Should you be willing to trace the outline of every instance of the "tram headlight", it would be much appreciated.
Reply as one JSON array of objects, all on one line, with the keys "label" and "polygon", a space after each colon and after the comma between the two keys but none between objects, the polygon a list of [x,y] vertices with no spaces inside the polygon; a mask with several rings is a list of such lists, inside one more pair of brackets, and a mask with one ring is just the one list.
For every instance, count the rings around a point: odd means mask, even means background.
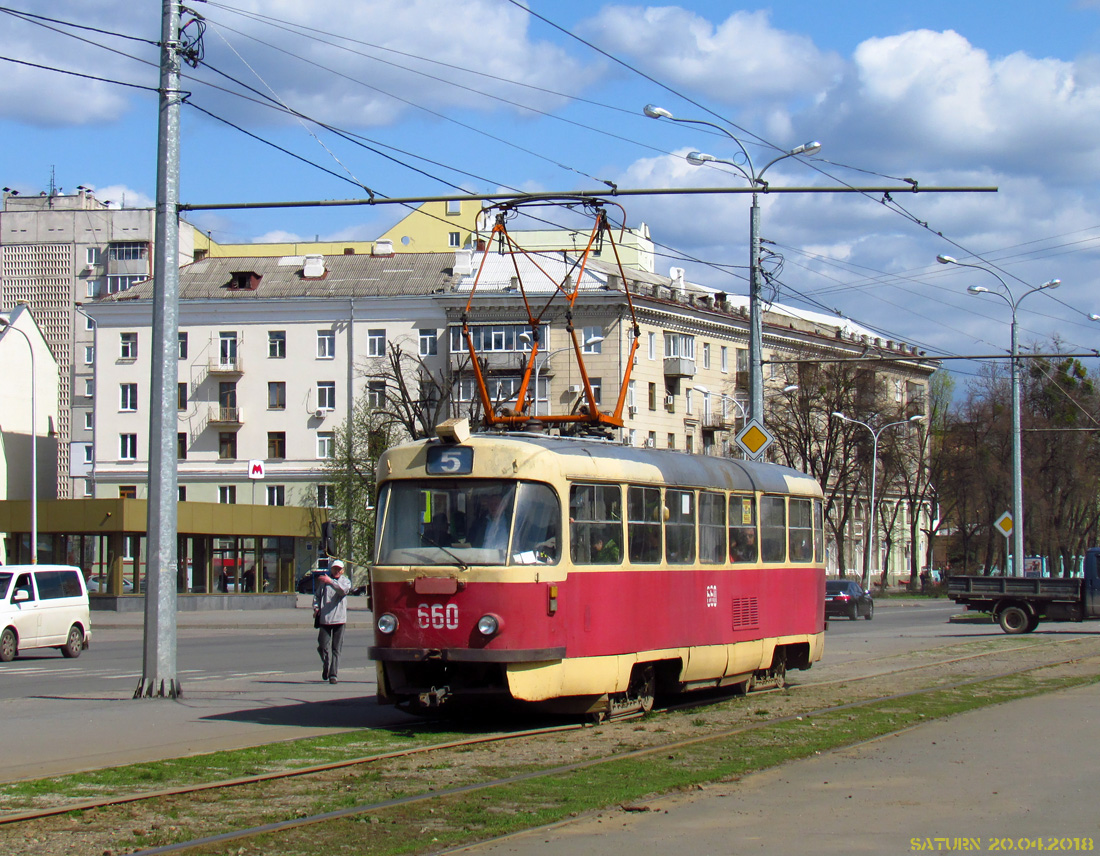
[{"label": "tram headlight", "polygon": [[376,624],[377,628],[382,634],[389,635],[395,632],[399,625],[397,617],[390,613],[385,613],[378,617]]},{"label": "tram headlight", "polygon": [[477,629],[484,636],[488,637],[496,635],[501,630],[502,622],[499,616],[490,613],[483,616],[477,621]]}]

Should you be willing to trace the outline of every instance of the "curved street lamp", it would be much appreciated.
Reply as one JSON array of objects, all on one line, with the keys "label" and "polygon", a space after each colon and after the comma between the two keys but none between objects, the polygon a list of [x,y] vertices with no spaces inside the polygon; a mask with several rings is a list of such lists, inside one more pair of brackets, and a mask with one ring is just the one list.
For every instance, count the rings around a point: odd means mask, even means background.
[{"label": "curved street lamp", "polygon": [[691,152],[686,157],[689,163],[698,166],[708,163],[719,163],[734,167],[748,180],[753,189],[750,212],[749,307],[750,320],[749,345],[750,377],[750,418],[763,422],[762,313],[760,306],[760,255],[758,190],[768,191],[768,184],[763,178],[764,173],[776,162],[793,156],[814,154],[821,149],[821,142],[812,141],[782,153],[757,170],[747,149],[740,139],[718,124],[703,120],[676,118],[666,109],[650,104],[642,110],[647,117],[657,119],[664,118],[674,122],[701,125],[715,129],[734,141],[740,150],[743,162],[719,158],[700,152]]},{"label": "curved street lamp", "polygon": [[21,329],[12,325],[7,319],[0,318],[0,329],[10,330],[20,334],[26,342],[30,354],[31,374],[31,472],[30,483],[31,523],[31,541],[30,548],[32,565],[38,565],[37,487],[37,422],[36,405],[37,391],[34,347],[27,333]]},{"label": "curved street lamp", "polygon": [[[555,354],[573,349],[573,345],[568,345],[551,351],[544,355],[542,360],[535,363],[534,380],[534,393],[532,401],[532,417],[538,417],[539,379],[541,371]],[[586,348],[604,341],[604,336],[592,336],[585,340],[581,345]],[[517,337],[531,343],[532,337],[530,333],[525,332]]]},{"label": "curved street lamp", "polygon": [[900,420],[884,424],[876,429],[866,422],[850,417],[839,411],[834,411],[832,415],[842,420],[861,425],[871,433],[873,438],[872,471],[870,494],[870,513],[868,554],[871,560],[865,563],[866,571],[862,576],[862,584],[864,589],[868,589],[870,584],[870,564],[878,564],[875,552],[875,533],[878,514],[877,515],[878,502],[876,494],[877,464],[877,452],[880,436],[887,429],[893,427],[923,420],[923,415],[917,414],[905,420]]},{"label": "curved street lamp", "polygon": [[1003,278],[987,266],[958,261],[953,257],[941,254],[936,257],[939,263],[971,268],[983,271],[996,278],[1003,289],[1003,293],[980,286],[968,286],[967,291],[974,295],[989,294],[999,297],[1007,303],[1011,311],[1011,348],[1010,353],[1011,375],[1012,459],[1013,496],[1012,512],[1013,558],[1013,576],[1022,576],[1024,564],[1024,523],[1022,481],[1022,442],[1019,365],[1018,367],[1017,310],[1023,299],[1036,292],[1056,288],[1062,282],[1058,279],[1052,279],[1038,286],[1030,288],[1016,298]]}]

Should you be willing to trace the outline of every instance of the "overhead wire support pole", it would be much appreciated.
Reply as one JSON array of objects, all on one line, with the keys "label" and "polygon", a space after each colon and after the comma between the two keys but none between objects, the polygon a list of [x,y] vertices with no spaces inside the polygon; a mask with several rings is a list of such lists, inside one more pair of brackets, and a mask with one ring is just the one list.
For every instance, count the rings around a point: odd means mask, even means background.
[{"label": "overhead wire support pole", "polygon": [[154,260],[154,293],[151,365],[151,391],[148,486],[147,561],[144,591],[145,611],[142,677],[133,698],[177,698],[180,694],[176,660],[177,634],[177,571],[178,485],[175,453],[177,418],[174,394],[178,378],[179,205],[181,69],[179,0],[163,0],[162,16]]}]

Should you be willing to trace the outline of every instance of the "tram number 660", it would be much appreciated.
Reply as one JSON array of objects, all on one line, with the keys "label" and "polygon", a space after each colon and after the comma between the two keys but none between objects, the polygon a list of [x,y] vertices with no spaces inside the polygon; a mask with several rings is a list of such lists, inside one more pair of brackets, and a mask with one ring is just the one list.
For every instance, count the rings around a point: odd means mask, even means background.
[{"label": "tram number 660", "polygon": [[458,606],[452,603],[447,604],[419,604],[417,611],[418,624],[421,629],[457,629],[459,621]]}]

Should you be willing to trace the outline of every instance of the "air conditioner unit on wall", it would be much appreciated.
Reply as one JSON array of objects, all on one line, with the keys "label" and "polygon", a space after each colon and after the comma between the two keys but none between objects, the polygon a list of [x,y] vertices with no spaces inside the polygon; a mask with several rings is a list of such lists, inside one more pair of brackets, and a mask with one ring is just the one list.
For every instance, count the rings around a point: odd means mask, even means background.
[{"label": "air conditioner unit on wall", "polygon": [[637,413],[637,407],[633,405],[629,405],[627,409],[629,417],[635,417]]},{"label": "air conditioner unit on wall", "polygon": [[326,411],[322,409],[316,409],[313,414],[315,418],[323,419],[326,415]]}]

